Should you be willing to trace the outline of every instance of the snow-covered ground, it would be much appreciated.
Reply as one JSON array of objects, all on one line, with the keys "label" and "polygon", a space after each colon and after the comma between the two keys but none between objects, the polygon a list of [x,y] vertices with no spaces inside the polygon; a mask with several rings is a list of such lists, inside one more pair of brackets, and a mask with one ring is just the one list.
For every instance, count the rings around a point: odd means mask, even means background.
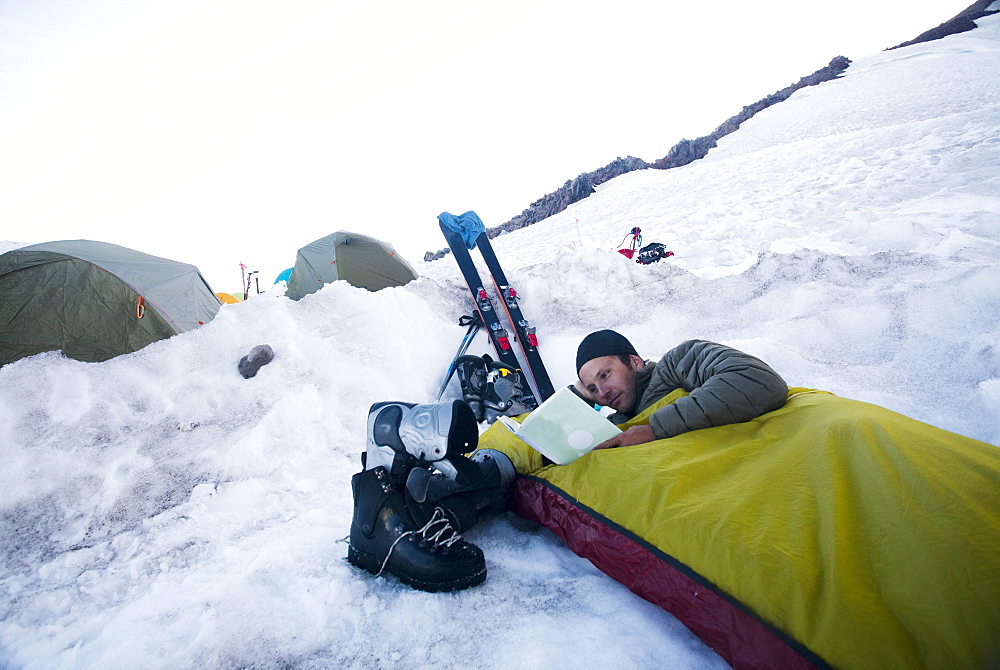
[{"label": "snow-covered ground", "polygon": [[[483,586],[456,594],[430,595],[354,570],[345,560],[351,513],[350,476],[359,469],[368,406],[379,400],[431,401],[464,331],[456,322],[471,306],[452,260],[416,265],[423,278],[404,287],[371,293],[338,282],[296,303],[271,293],[223,309],[213,323],[103,364],[84,364],[50,352],[0,368],[0,668],[376,667],[726,667],[721,660],[668,614],[638,598],[568,551],[552,534],[510,514],[485,523],[467,535],[486,553],[490,577]],[[702,160],[678,170],[634,172],[603,185],[596,194],[547,221],[495,240],[495,247],[539,332],[543,354],[556,384],[571,383],[576,343],[592,329],[619,328],[649,358],[693,336],[721,341],[764,358],[793,385],[814,387],[879,404],[956,432],[1000,445],[1000,17],[993,16],[976,31],[857,60],[840,80],[804,90],[755,117]],[[648,268],[630,262],[613,250],[634,225],[678,254]],[[249,381],[238,376],[235,363],[254,345],[267,342],[277,355]],[[471,351],[488,351],[482,338]]]}]

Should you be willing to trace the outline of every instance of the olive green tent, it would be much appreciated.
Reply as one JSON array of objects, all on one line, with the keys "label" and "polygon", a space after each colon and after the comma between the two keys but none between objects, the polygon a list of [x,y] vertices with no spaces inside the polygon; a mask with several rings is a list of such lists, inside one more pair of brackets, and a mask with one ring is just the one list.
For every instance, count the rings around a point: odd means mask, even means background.
[{"label": "olive green tent", "polygon": [[344,280],[354,286],[374,291],[389,287],[403,285],[418,277],[417,273],[389,244],[367,236],[344,231],[338,231],[299,249],[285,295],[296,301],[307,295],[316,292],[326,284],[338,280]]},{"label": "olive green tent", "polygon": [[195,266],[157,257],[112,244],[85,240],[51,242],[18,248],[0,255],[0,365],[46,351],[61,350],[68,357],[89,362],[102,361],[137,350],[153,342],[194,328],[211,320],[220,308],[220,303]]}]

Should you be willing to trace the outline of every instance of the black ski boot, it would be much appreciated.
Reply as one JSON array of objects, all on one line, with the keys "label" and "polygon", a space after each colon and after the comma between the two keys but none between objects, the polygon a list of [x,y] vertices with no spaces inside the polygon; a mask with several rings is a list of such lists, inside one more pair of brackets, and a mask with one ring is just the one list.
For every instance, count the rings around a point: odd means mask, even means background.
[{"label": "black ski boot", "polygon": [[463,455],[475,449],[478,438],[478,427],[471,408],[461,401],[429,405],[395,402],[375,403],[369,412],[367,449],[362,458],[365,470],[352,478],[354,508],[348,557],[350,563],[377,575],[388,572],[414,588],[427,591],[446,591],[463,589],[482,583],[486,577],[485,559],[479,548],[461,538],[454,519],[444,507],[425,501],[418,503],[405,493],[407,482],[413,472],[431,473],[430,467],[438,468],[443,475],[464,485],[478,482],[483,477],[481,466]]},{"label": "black ski boot", "polygon": [[436,508],[423,524],[417,524],[407,509],[403,494],[395,487],[388,471],[382,466],[353,475],[352,486],[355,507],[350,536],[348,559],[351,564],[377,576],[386,571],[414,589],[431,592],[459,590],[475,586],[486,580],[487,572],[484,555],[478,547],[463,540],[442,508]]},{"label": "black ski boot", "polygon": [[530,393],[526,394],[524,377],[522,373],[502,363],[490,361],[486,382],[486,386],[483,396],[483,403],[485,407],[485,419],[490,425],[500,416],[516,416],[529,412],[533,408],[528,405]]},{"label": "black ski boot", "polygon": [[406,486],[406,497],[409,509],[418,521],[428,521],[435,510],[443,508],[460,532],[466,532],[480,520],[506,511],[516,472],[511,460],[504,453],[491,449],[484,449],[476,452],[471,458],[479,470],[478,479],[467,478],[461,483],[429,470],[414,468],[409,474]]},{"label": "black ski boot", "polygon": [[464,401],[471,407],[475,415],[477,422],[482,422],[485,416],[484,411],[483,396],[485,391],[488,371],[488,363],[485,358],[471,355],[462,355],[455,360],[456,372],[460,381]]}]

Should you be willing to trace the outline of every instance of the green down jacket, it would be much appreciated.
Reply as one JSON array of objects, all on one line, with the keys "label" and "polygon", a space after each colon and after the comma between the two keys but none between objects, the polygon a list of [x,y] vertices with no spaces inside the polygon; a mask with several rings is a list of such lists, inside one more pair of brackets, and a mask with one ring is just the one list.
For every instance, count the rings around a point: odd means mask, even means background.
[{"label": "green down jacket", "polygon": [[657,440],[672,437],[689,431],[747,421],[781,407],[786,400],[788,389],[784,380],[764,362],[748,354],[720,344],[699,340],[688,340],[668,352],[656,363],[649,362],[636,376],[638,404],[631,414],[617,413],[608,417],[613,423],[620,424],[630,420],[661,399],[680,388],[690,394],[650,415],[649,423]]}]

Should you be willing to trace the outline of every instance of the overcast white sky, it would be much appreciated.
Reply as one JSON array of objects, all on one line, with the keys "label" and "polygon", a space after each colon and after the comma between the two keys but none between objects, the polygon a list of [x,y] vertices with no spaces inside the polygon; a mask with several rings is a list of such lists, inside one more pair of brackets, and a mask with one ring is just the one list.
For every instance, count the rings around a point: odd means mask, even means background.
[{"label": "overcast white sky", "polygon": [[476,210],[489,227],[504,222],[567,180],[628,154],[655,161],[680,139],[703,136],[743,107],[844,55],[854,60],[913,37],[959,13],[972,0],[842,0],[838,3],[721,1],[711,3],[644,1],[497,0],[252,2],[232,0],[113,1],[107,0],[0,0],[0,239],[33,243],[62,239],[97,239],[198,265],[215,291],[241,291],[240,261],[260,271],[262,289],[293,262],[297,248],[340,228],[389,240],[411,262],[444,245],[436,226],[437,213]]}]

